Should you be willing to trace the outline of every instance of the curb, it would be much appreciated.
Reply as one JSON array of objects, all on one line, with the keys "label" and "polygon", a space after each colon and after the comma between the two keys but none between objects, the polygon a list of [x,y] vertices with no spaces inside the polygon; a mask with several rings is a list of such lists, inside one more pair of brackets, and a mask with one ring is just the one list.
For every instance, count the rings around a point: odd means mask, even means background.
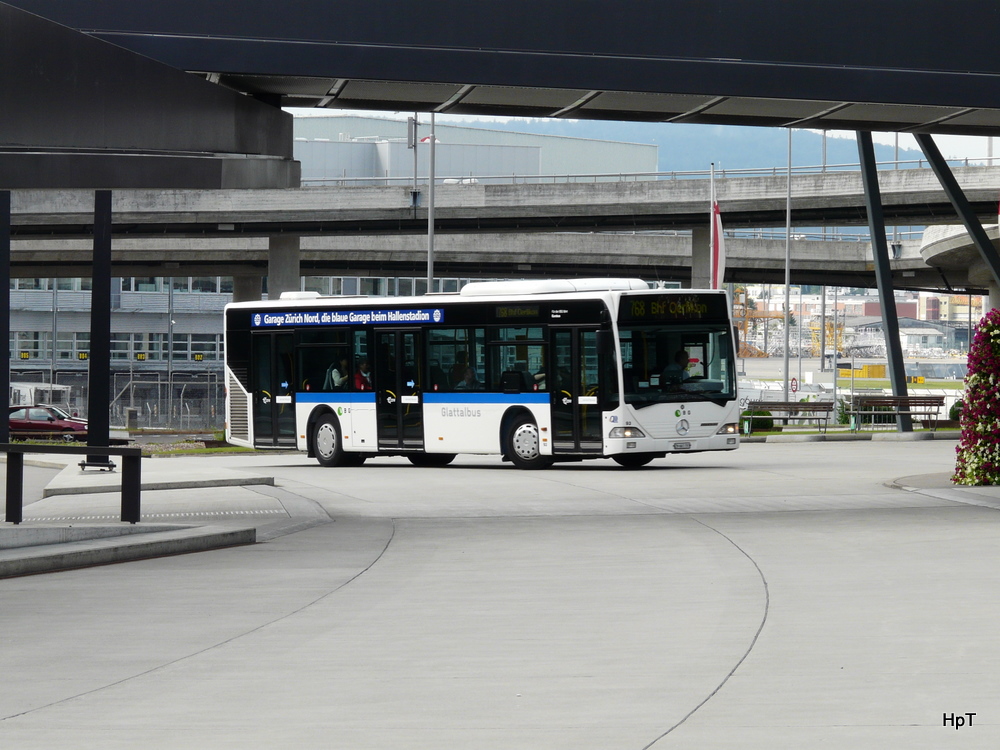
[{"label": "curb", "polygon": [[812,434],[804,435],[776,434],[764,436],[741,436],[740,444],[765,443],[830,442],[871,441],[902,442],[932,440],[960,440],[960,433],[915,432],[903,433],[886,431],[886,432],[840,433]]},{"label": "curb", "polygon": [[31,525],[30,521],[22,525],[4,526],[0,531],[0,550],[20,549],[47,545],[72,543],[103,539],[111,539],[133,535],[190,529],[190,525],[166,524],[133,524],[123,523],[115,525],[97,525],[79,524],[67,526],[55,525]]},{"label": "curb", "polygon": [[142,533],[78,541],[55,545],[51,544],[0,550],[0,578],[6,578],[66,570],[232,547],[256,543],[256,529],[215,526],[199,527],[170,527],[166,530],[152,530]]},{"label": "curb", "polygon": [[[244,475],[198,480],[167,480],[157,479],[149,481],[142,479],[140,490],[145,491],[176,489],[185,489],[233,486],[263,485],[275,486],[274,476],[260,476]],[[101,493],[112,493],[121,491],[121,475],[116,475],[117,481],[90,485],[49,485],[42,490],[42,499],[60,495],[67,495]]]}]

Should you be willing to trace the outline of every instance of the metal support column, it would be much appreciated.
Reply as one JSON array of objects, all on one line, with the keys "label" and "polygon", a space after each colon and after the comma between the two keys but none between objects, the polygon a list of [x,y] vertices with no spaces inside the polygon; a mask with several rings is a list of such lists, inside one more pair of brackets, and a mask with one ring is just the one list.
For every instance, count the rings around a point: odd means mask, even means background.
[{"label": "metal support column", "polygon": [[[873,143],[871,132],[858,130],[857,137],[862,175],[876,275],[885,329],[884,334],[888,360],[889,377],[893,395],[905,397],[907,393],[902,347],[899,335],[899,326],[892,281],[888,246]],[[912,432],[912,418],[907,414],[897,415],[897,427],[900,432]]]},{"label": "metal support column", "polygon": [[[110,190],[100,190],[95,192],[93,255],[88,393],[88,434],[87,445],[93,447],[105,447],[109,446],[110,420],[110,370],[112,234],[112,195]],[[86,465],[100,468],[114,467],[107,455],[87,455]]]},{"label": "metal support column", "polygon": [[7,453],[6,480],[6,496],[5,519],[7,523],[20,524],[23,520],[23,454],[17,453]]},{"label": "metal support column", "polygon": [[[0,332],[9,342],[10,334],[11,225],[11,191],[0,191]],[[0,392],[8,394],[8,404],[10,389],[10,368],[8,354],[0,368]],[[0,420],[0,443],[9,441],[9,420]]]},{"label": "metal support column", "polygon": [[1000,256],[971,207],[954,176],[930,135],[926,134],[914,134],[918,142],[947,196],[961,219],[981,256],[991,271],[995,284],[1000,288]]}]

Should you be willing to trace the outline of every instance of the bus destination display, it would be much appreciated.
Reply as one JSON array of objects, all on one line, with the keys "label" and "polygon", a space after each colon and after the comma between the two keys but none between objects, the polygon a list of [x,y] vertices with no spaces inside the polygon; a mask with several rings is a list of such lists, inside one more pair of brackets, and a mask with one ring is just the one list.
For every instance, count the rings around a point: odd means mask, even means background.
[{"label": "bus destination display", "polygon": [[669,321],[676,322],[727,319],[726,297],[722,294],[711,297],[704,295],[672,295],[654,296],[650,295],[623,297],[620,310],[620,320],[632,322],[654,322]]},{"label": "bus destination display", "polygon": [[252,328],[292,326],[321,325],[408,324],[439,323],[444,322],[444,311],[441,307],[430,309],[364,310],[342,310],[263,312],[255,313],[252,318]]}]

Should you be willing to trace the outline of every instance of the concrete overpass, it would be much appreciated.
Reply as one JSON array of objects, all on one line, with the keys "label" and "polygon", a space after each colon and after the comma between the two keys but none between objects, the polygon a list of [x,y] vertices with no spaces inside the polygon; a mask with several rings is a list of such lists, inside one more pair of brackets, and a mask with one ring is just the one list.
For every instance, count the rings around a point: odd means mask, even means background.
[{"label": "concrete overpass", "polygon": [[[115,236],[215,236],[287,234],[314,235],[346,233],[421,233],[427,231],[426,189],[415,207],[410,185],[379,187],[319,187],[266,190],[119,190],[111,197]],[[703,228],[708,222],[709,186],[708,179],[651,180],[576,183],[436,185],[435,224],[439,232],[544,231],[588,231]],[[831,171],[793,175],[791,189],[792,226],[866,226],[865,193],[859,172]],[[93,215],[93,192],[81,190],[20,190],[12,195],[12,234],[16,239],[34,236],[89,236]],[[956,212],[930,169],[881,170],[878,174],[886,223],[904,225],[955,224]],[[785,175],[716,179],[716,190],[726,228],[784,226],[788,185]],[[962,167],[953,171],[975,214],[982,220],[996,220],[1000,167]]]},{"label": "concrete overpass", "polygon": [[[693,259],[691,234],[633,233],[496,233],[441,235],[435,240],[437,276],[479,277],[636,276],[691,284]],[[225,275],[244,279],[260,288],[260,279],[269,273],[271,250],[269,238],[244,236],[239,238],[125,238],[113,243],[114,274],[118,276]],[[423,276],[426,270],[427,240],[419,235],[340,235],[302,237],[299,254],[300,275]],[[791,274],[793,283],[865,287],[875,286],[871,243],[796,239],[791,242]],[[13,242],[13,257],[18,277],[71,277],[89,274],[92,244],[83,239],[32,239]],[[784,240],[727,238],[727,278],[734,281],[784,283]],[[920,242],[904,241],[901,259],[892,261],[894,286],[904,289],[964,289],[965,274],[930,268],[920,255]]]},{"label": "concrete overpass", "polygon": [[[252,278],[269,274],[418,274],[425,268],[427,209],[415,203],[409,187],[332,187],[274,190],[230,190],[116,191],[113,196],[114,233],[113,258],[117,275],[134,275],[213,274]],[[707,179],[503,185],[441,185],[436,188],[436,267],[442,274],[467,276],[628,274],[700,284],[698,243],[704,244],[709,190]],[[88,236],[93,218],[89,191],[39,191],[14,192],[12,262],[18,276],[87,276],[92,258]],[[799,226],[864,225],[867,221],[860,173],[839,171],[792,175],[792,222]],[[956,214],[931,169],[879,171],[886,222],[907,225],[954,224]],[[792,241],[792,279],[797,283],[873,286],[873,254],[868,243]],[[726,228],[784,226],[787,190],[785,175],[718,179],[715,184]],[[892,260],[893,283],[899,288],[988,289],[989,280],[971,247],[964,255],[920,254],[919,243],[904,243],[902,257]],[[784,280],[784,241],[729,238],[728,279],[780,283]],[[1000,167],[964,167],[954,173],[981,221],[995,221]],[[692,235],[670,236],[652,230],[693,230]]]}]

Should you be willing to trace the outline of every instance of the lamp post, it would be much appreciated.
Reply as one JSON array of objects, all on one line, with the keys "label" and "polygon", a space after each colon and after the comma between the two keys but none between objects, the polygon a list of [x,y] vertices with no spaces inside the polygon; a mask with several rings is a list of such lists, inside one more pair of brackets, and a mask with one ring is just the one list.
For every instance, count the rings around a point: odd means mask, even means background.
[{"label": "lamp post", "polygon": [[168,322],[167,345],[167,367],[168,371],[167,394],[167,427],[170,427],[172,419],[172,384],[173,368],[172,364],[173,354],[173,328],[174,324],[173,315],[173,276],[167,279],[168,285]]},{"label": "lamp post", "polygon": [[129,383],[130,397],[130,408],[134,408],[134,369],[133,367],[134,361],[143,362],[146,360],[146,353],[141,351],[134,352],[134,357],[130,357],[130,379]]},{"label": "lamp post", "polygon": [[52,284],[52,308],[51,341],[50,375],[49,386],[49,403],[54,403],[53,395],[53,387],[55,380],[55,366],[57,342],[57,335],[58,327],[57,320],[58,298],[58,279],[54,278],[50,280]]},{"label": "lamp post", "polygon": [[435,115],[433,111],[430,116],[429,157],[428,213],[427,273],[427,294],[433,293],[434,271],[435,189]]},{"label": "lamp post", "polygon": [[784,369],[784,401],[789,401],[789,359],[790,337],[790,278],[791,206],[792,158],[792,128],[788,129],[786,215],[785,264],[784,282],[785,288],[784,345],[783,361]]}]

